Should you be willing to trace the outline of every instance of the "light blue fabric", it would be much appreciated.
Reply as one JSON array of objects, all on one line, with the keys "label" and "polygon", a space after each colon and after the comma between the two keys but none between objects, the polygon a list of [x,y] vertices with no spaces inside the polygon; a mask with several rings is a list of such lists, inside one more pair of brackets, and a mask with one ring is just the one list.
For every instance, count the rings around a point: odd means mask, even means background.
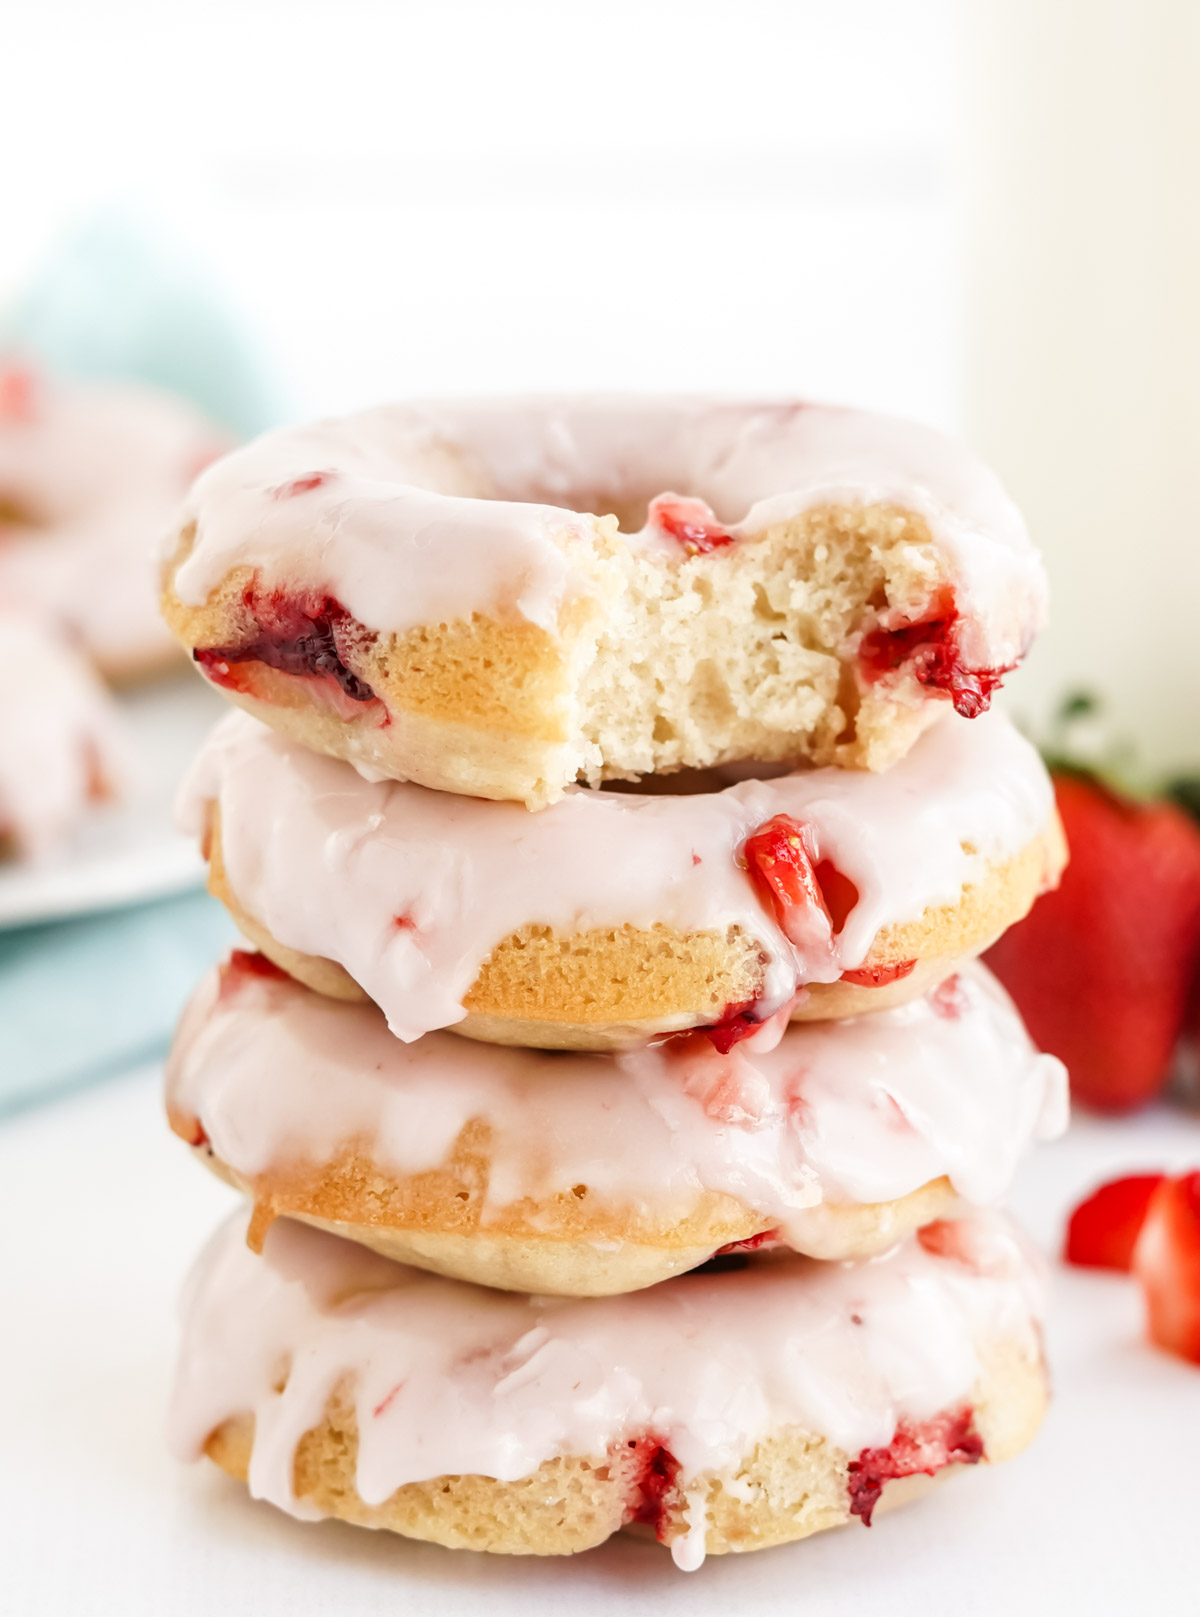
[{"label": "light blue fabric", "polygon": [[205,892],[194,892],[158,902],[70,921],[0,932],[0,1115],[164,1054],[184,1002],[203,973],[234,939],[234,929],[224,909]]},{"label": "light blue fabric", "polygon": [[208,280],[195,268],[191,252],[172,243],[159,227],[121,209],[110,209],[90,219],[69,235],[41,268],[31,285],[0,318],[0,350],[23,354],[65,374],[95,379],[127,379],[156,384],[188,398],[240,437],[250,437],[281,420],[286,412],[258,343]]}]

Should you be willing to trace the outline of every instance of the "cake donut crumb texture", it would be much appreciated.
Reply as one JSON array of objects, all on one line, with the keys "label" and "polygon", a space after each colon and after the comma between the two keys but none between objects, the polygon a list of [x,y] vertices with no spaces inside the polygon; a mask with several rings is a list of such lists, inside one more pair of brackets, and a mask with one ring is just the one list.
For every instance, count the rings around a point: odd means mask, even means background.
[{"label": "cake donut crumb texture", "polygon": [[191,1282],[171,1415],[172,1446],[183,1459],[207,1453],[260,1497],[301,1518],[333,1516],[453,1546],[516,1554],[568,1554],[597,1545],[624,1526],[648,1526],[686,1570],[709,1554],[762,1548],[872,1514],[902,1478],[1013,1456],[1033,1437],[1047,1396],[1040,1347],[1040,1270],[1004,1220],[980,1217],[931,1227],[871,1263],[815,1265],[801,1259],[765,1261],[731,1272],[688,1275],[632,1297],[567,1302],[486,1291],[389,1263],[358,1247],[285,1220],[271,1228],[261,1258],[246,1250],[244,1219],[235,1219],[215,1237]]},{"label": "cake donut crumb texture", "polygon": [[937,708],[975,717],[1042,626],[1045,576],[1018,514],[992,475],[964,449],[924,427],[852,410],[816,406],[607,399],[395,406],[269,434],[210,468],[197,482],[163,555],[163,614],[204,674],[239,704],[310,747],[349,759],[365,771],[454,792],[545,805],[577,779],[596,781],[745,759],[885,768],[904,754]]},{"label": "cake donut crumb texture", "polygon": [[579,1295],[627,1292],[703,1263],[723,1248],[785,1247],[827,1260],[869,1255],[966,1202],[997,1203],[1033,1140],[1056,1137],[1066,1125],[1066,1081],[1061,1062],[1035,1052],[1007,995],[979,965],[915,1003],[852,1021],[768,1028],[723,1055],[699,1034],[619,1056],[547,1054],[478,1044],[435,1033],[407,1047],[392,1037],[375,1007],[342,1005],[301,987],[257,957],[235,953],[196,990],[167,1063],[167,1107],[172,1126],[210,1166],[254,1197],[254,1244],[277,1215],[300,1217],[418,1266],[505,1289]]},{"label": "cake donut crumb texture", "polygon": [[989,944],[1057,880],[1066,857],[1048,776],[1036,752],[999,713],[965,725],[950,715],[937,719],[905,758],[884,774],[813,769],[682,796],[574,789],[541,814],[393,782],[372,782],[239,714],[222,721],[199,756],[181,794],[180,823],[201,840],[210,859],[210,884],[256,947],[309,986],[338,998],[373,998],[403,1040],[443,1026],[493,1042],[564,1048],[620,1048],[696,1025],[715,1023],[730,1042],[789,1004],[800,1020],[852,1015],[917,996]]}]

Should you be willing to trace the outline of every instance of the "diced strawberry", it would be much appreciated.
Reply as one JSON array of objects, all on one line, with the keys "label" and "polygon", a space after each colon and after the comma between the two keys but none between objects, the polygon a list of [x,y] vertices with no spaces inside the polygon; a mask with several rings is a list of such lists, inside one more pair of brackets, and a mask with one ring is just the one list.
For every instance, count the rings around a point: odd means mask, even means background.
[{"label": "diced strawberry", "polygon": [[931,1475],[953,1463],[976,1464],[985,1456],[982,1439],[974,1429],[972,1408],[944,1413],[922,1422],[900,1419],[891,1443],[887,1447],[863,1450],[849,1466],[850,1511],[869,1526],[886,1481],[921,1473]]},{"label": "diced strawberry", "polygon": [[255,579],[243,591],[243,603],[255,629],[238,645],[195,648],[193,658],[211,682],[237,689],[243,688],[237,672],[238,665],[257,662],[294,677],[308,677],[331,681],[344,696],[356,703],[370,703],[376,698],[370,685],[347,667],[342,654],[348,644],[359,643],[367,633],[331,595],[297,596],[281,590],[263,590]]},{"label": "diced strawberry", "polygon": [[906,978],[915,970],[918,963],[915,958],[890,964],[870,966],[844,971],[841,975],[841,981],[864,987],[881,987]]},{"label": "diced strawberry", "polygon": [[1143,803],[1119,795],[1092,778],[1062,772],[1056,776],[1057,800],[1071,850],[1071,862],[1057,891],[1047,895],[987,953],[987,961],[1014,998],[1036,1043],[1065,1061],[1076,1098],[1105,1111],[1129,1110],[1157,1095],[1168,1075],[1200,949],[1200,830],[1183,811],[1167,801]]},{"label": "diced strawberry", "polygon": [[707,553],[732,543],[735,536],[717,518],[710,506],[701,499],[662,494],[650,502],[647,525],[657,528],[679,543],[689,555]]},{"label": "diced strawberry", "polygon": [[761,1024],[753,1010],[759,1001],[751,1000],[727,1005],[720,1022],[701,1030],[721,1055],[728,1054],[734,1046],[757,1031]]},{"label": "diced strawberry", "polygon": [[259,952],[235,948],[221,965],[219,993],[222,1000],[234,996],[250,979],[282,981],[289,981],[288,974],[267,957]]},{"label": "diced strawberry", "polygon": [[627,1504],[627,1520],[651,1525],[657,1537],[662,1540],[667,1526],[669,1513],[668,1498],[675,1490],[680,1464],[661,1441],[652,1434],[627,1441],[627,1448],[633,1452],[634,1464],[631,1494]]},{"label": "diced strawberry", "polygon": [[921,685],[946,692],[960,716],[972,719],[988,709],[993,694],[1016,663],[993,668],[968,666],[958,646],[960,614],[951,591],[943,587],[930,602],[922,619],[873,628],[863,637],[858,654],[859,665],[870,681],[903,671],[911,674]]},{"label": "diced strawberry", "polygon": [[1064,1254],[1066,1261],[1074,1265],[1128,1271],[1151,1197],[1164,1176],[1155,1174],[1129,1176],[1105,1183],[1079,1204],[1069,1218]]},{"label": "diced strawberry", "polygon": [[1200,1172],[1192,1172],[1177,1178],[1164,1178],[1152,1194],[1133,1254],[1132,1267],[1141,1285],[1146,1304],[1149,1336],[1157,1346],[1200,1365]]},{"label": "diced strawberry", "polygon": [[835,926],[816,873],[810,828],[781,813],[764,824],[744,842],[742,853],[750,878],[771,907],[782,930],[791,941],[801,947],[829,945]]}]

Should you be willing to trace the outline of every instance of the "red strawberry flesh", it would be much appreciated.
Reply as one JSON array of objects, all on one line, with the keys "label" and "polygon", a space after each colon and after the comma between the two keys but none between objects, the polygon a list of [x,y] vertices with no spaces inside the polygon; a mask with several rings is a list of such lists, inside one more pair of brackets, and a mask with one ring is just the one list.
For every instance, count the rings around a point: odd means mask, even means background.
[{"label": "red strawberry flesh", "polygon": [[1145,803],[1122,797],[1089,777],[1059,772],[1055,781],[1058,806],[1072,854],[1058,889],[1048,894],[988,952],[987,961],[1014,999],[1036,1044],[1066,1062],[1075,1098],[1103,1111],[1124,1111],[1145,1103],[1160,1091],[1168,1077],[1200,951],[1200,830],[1182,810],[1167,802]]},{"label": "red strawberry flesh", "polygon": [[1200,1172],[1192,1172],[1176,1178],[1164,1178],[1151,1195],[1131,1263],[1144,1293],[1149,1337],[1158,1347],[1200,1365]]},{"label": "red strawberry flesh", "polygon": [[291,676],[324,678],[333,681],[345,696],[358,703],[372,702],[376,696],[370,685],[347,667],[341,655],[345,641],[363,637],[365,631],[331,595],[297,596],[282,590],[264,591],[252,582],[243,593],[243,603],[255,626],[253,632],[236,645],[196,648],[192,657],[212,682],[240,690],[245,686],[235,671],[240,664],[259,663]]},{"label": "red strawberry flesh", "polygon": [[1152,1195],[1164,1177],[1160,1174],[1128,1176],[1103,1184],[1076,1207],[1069,1219],[1064,1254],[1066,1261],[1077,1266],[1106,1268],[1125,1272],[1130,1269],[1135,1247]]},{"label": "red strawberry flesh", "polygon": [[946,692],[960,716],[973,719],[988,709],[993,694],[1016,663],[993,668],[968,666],[959,649],[961,615],[949,590],[940,590],[924,618],[890,627],[879,626],[867,632],[859,646],[858,658],[861,669],[870,682],[902,671],[911,674],[922,686]]},{"label": "red strawberry flesh", "polygon": [[849,1465],[850,1511],[868,1527],[886,1481],[922,1473],[931,1476],[951,1463],[976,1464],[984,1457],[983,1441],[973,1427],[973,1410],[966,1408],[958,1411],[944,1413],[922,1422],[900,1421],[890,1445],[880,1448],[863,1450]]},{"label": "red strawberry flesh", "polygon": [[864,987],[881,987],[906,978],[915,970],[918,963],[915,958],[903,961],[848,970],[842,973],[841,981]]},{"label": "red strawberry flesh", "polygon": [[675,1491],[680,1466],[676,1459],[658,1438],[649,1435],[628,1441],[627,1447],[634,1453],[633,1487],[627,1506],[627,1520],[651,1525],[659,1541],[663,1540],[669,1517],[668,1497]]},{"label": "red strawberry flesh", "polygon": [[732,543],[735,536],[718,520],[711,508],[703,500],[663,494],[651,501],[648,512],[647,526],[657,528],[674,540],[690,555],[707,553]]}]

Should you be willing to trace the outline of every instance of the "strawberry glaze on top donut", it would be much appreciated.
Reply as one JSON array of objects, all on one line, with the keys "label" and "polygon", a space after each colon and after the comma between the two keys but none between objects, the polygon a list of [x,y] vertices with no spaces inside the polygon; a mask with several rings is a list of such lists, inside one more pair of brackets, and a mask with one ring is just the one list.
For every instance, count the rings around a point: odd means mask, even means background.
[{"label": "strawberry glaze on top donut", "polygon": [[178,659],[157,611],[149,558],[191,481],[205,465],[230,447],[228,435],[179,397],[141,384],[68,380],[0,361],[0,590],[12,592],[66,623],[103,674],[114,679],[137,677],[174,665]]},{"label": "strawberry glaze on top donut", "polygon": [[906,757],[883,774],[820,768],[683,796],[575,789],[541,814],[401,783],[372,782],[237,713],[221,722],[198,758],[181,794],[181,822],[207,845],[213,886],[253,942],[279,964],[324,993],[375,999],[403,1040],[443,1027],[497,1042],[572,1048],[613,1048],[705,1023],[725,1048],[786,1007],[802,1018],[847,1015],[920,994],[1025,912],[1039,891],[1056,880],[1064,858],[1050,783],[1038,754],[998,712],[966,724],[944,710]]},{"label": "strawberry glaze on top donut", "polygon": [[860,1265],[773,1260],[722,1273],[689,1274],[628,1297],[569,1300],[488,1291],[397,1265],[321,1232],[282,1220],[269,1231],[261,1257],[247,1251],[243,1215],[212,1239],[190,1283],[170,1420],[171,1447],[182,1460],[209,1455],[259,1497],[300,1518],[333,1516],[453,1546],[504,1553],[565,1554],[590,1548],[631,1523],[647,1523],[685,1571],[712,1554],[782,1543],[871,1514],[899,1478],[1013,1456],[1034,1436],[1047,1401],[1039,1333],[1044,1283],[1040,1261],[1003,1218],[978,1216],[910,1237],[885,1255]]},{"label": "strawberry glaze on top donut", "polygon": [[164,613],[207,677],[253,713],[311,746],[351,760],[367,774],[541,806],[573,783],[733,761],[811,760],[880,770],[902,756],[936,709],[975,718],[1027,649],[1045,614],[1045,576],[1018,514],[992,475],[964,449],[917,424],[814,404],[737,405],[673,400],[535,401],[397,406],[271,434],[215,465],[198,480],[164,556]]},{"label": "strawberry glaze on top donut", "polygon": [[179,1026],[167,1070],[167,1109],[173,1128],[211,1167],[255,1198],[255,1244],[275,1216],[303,1217],[407,1263],[510,1290],[583,1295],[631,1291],[702,1263],[720,1250],[764,1241],[828,1260],[869,1255],[965,1202],[998,1203],[1030,1144],[1062,1133],[1068,1112],[1063,1064],[1035,1050],[1013,1005],[982,966],[973,965],[920,1001],[851,1020],[764,1028],[723,1055],[699,1034],[615,1056],[546,1054],[431,1034],[409,1046],[392,1037],[375,1006],[343,1004],[308,990],[252,955],[236,952],[198,988]]}]

